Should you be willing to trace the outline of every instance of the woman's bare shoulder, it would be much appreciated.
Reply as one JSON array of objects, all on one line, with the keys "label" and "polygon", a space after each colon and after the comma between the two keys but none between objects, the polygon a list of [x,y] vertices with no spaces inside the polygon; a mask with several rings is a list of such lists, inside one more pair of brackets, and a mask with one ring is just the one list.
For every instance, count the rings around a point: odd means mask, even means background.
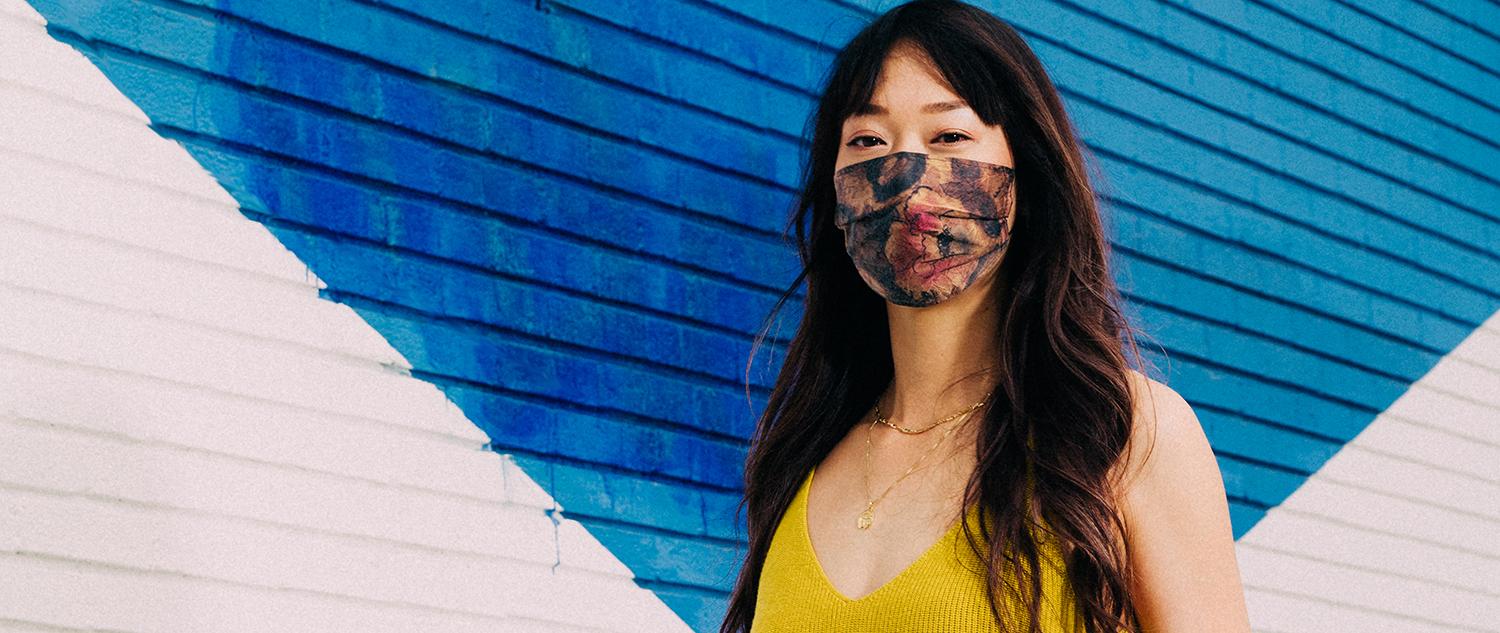
[{"label": "woman's bare shoulder", "polygon": [[1168,461],[1175,461],[1185,457],[1202,465],[1204,454],[1209,449],[1207,439],[1197,415],[1187,401],[1173,388],[1134,369],[1128,369],[1133,409],[1132,429],[1126,452],[1116,466],[1121,493],[1125,494],[1140,483],[1144,475],[1157,472],[1158,465]]},{"label": "woman's bare shoulder", "polygon": [[1145,630],[1249,631],[1224,483],[1217,459],[1197,415],[1183,397],[1167,385],[1137,373],[1132,376],[1132,389],[1135,394],[1135,422],[1125,460],[1125,479],[1120,491],[1120,505],[1137,580],[1132,592],[1137,596]]}]

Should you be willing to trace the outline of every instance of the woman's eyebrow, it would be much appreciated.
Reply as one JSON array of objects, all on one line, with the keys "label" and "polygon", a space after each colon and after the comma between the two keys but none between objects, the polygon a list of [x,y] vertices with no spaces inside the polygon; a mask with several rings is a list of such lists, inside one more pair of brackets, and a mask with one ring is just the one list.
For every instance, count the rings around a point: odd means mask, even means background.
[{"label": "woman's eyebrow", "polygon": [[[963,100],[953,100],[941,102],[928,103],[921,108],[922,113],[931,114],[945,112],[969,107]],[[871,103],[864,103],[853,112],[854,116],[880,115],[889,115],[889,110],[879,105]]]}]

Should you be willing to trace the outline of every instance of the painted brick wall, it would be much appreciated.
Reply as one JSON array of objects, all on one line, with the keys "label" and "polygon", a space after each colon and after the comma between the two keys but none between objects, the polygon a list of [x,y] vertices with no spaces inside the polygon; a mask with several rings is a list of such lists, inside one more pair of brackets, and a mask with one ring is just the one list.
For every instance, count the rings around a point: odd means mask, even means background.
[{"label": "painted brick wall", "polygon": [[[550,630],[713,630],[736,570],[742,533],[733,516],[747,438],[785,342],[773,337],[743,384],[750,341],[796,260],[780,238],[802,160],[802,129],[833,51],[888,2],[256,0],[6,0],[0,19],[2,305],[0,340],[6,534],[0,557],[0,625],[157,630]],[[1120,278],[1136,318],[1161,348],[1151,357],[1200,415],[1223,469],[1257,631],[1492,630],[1500,618],[1500,469],[1500,6],[1483,0],[1197,1],[985,3],[1021,29],[1051,71],[1100,166]],[[227,618],[274,611],[281,620]]]},{"label": "painted brick wall", "polygon": [[691,631],[659,597],[635,584],[632,571],[562,508],[513,457],[488,450],[489,437],[354,310],[319,295],[329,288],[192,156],[149,126],[149,118],[86,58],[47,33],[42,16],[23,3],[0,4],[0,289],[0,631]]}]

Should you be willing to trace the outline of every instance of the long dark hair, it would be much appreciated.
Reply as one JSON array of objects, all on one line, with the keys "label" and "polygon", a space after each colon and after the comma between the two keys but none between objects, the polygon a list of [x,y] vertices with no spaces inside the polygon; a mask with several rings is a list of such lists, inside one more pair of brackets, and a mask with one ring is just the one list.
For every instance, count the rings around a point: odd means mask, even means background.
[{"label": "long dark hair", "polygon": [[800,195],[787,230],[794,231],[803,269],[772,308],[754,348],[758,349],[774,317],[804,280],[808,284],[802,318],[750,444],[741,510],[748,508],[748,548],[720,633],[745,633],[753,620],[762,567],[774,531],[808,470],[819,463],[868,411],[894,375],[885,304],[858,276],[834,222],[833,174],[843,121],[872,97],[883,61],[897,44],[916,44],[984,123],[1004,129],[1015,161],[1017,227],[1000,271],[1009,282],[1002,300],[997,383],[982,414],[975,472],[963,491],[966,504],[981,504],[979,531],[988,548],[980,547],[966,521],[964,536],[985,564],[992,614],[1003,623],[1002,590],[1031,614],[1029,631],[1039,631],[1039,532],[1059,545],[1085,631],[1137,631],[1122,519],[1116,506],[1117,467],[1131,436],[1134,406],[1126,347],[1139,365],[1140,355],[1109,266],[1107,241],[1082,147],[1058,93],[1037,57],[1013,28],[987,11],[953,0],[919,0],[888,10],[856,35],[836,57],[811,124],[814,128]]}]

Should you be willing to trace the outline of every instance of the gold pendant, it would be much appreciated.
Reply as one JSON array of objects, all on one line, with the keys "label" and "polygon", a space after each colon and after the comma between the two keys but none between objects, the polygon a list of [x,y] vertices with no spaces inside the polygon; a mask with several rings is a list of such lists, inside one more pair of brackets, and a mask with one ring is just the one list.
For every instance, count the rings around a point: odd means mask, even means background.
[{"label": "gold pendant", "polygon": [[866,509],[858,518],[857,527],[862,530],[867,529],[872,525],[873,517],[873,509]]}]

